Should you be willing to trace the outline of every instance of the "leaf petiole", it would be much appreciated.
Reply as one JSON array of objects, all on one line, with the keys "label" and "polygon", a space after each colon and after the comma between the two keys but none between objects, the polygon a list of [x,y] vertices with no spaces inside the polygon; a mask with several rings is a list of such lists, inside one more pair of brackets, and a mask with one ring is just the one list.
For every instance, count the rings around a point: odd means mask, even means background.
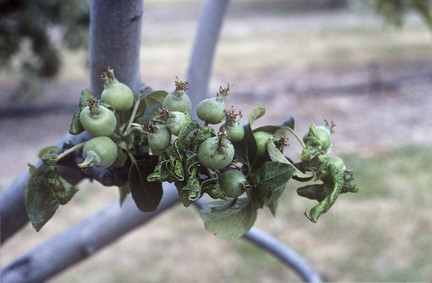
[{"label": "leaf petiole", "polygon": [[126,129],[124,133],[126,135],[130,130],[134,119],[138,109],[140,102],[140,100],[135,100],[135,102],[132,114],[131,115]]},{"label": "leaf petiole", "polygon": [[302,139],[302,138],[299,137],[298,133],[289,127],[285,128],[288,129],[296,138],[299,142],[304,149],[306,146]]}]

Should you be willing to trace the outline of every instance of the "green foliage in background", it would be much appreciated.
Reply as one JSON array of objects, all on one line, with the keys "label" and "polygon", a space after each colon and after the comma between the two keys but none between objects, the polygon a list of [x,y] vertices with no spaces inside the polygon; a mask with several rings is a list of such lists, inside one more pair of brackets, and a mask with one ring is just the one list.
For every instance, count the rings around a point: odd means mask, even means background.
[{"label": "green foliage in background", "polygon": [[387,23],[398,26],[402,26],[404,22],[404,18],[408,12],[413,11],[419,14],[422,19],[427,26],[432,29],[431,0],[380,0],[375,2],[375,9],[378,14],[382,15]]},{"label": "green foliage in background", "polygon": [[44,1],[28,0],[0,0],[0,68],[7,69],[11,68],[11,61],[17,57],[24,76],[33,78],[34,77],[46,79],[53,78],[58,72],[61,64],[60,47],[64,46],[71,49],[75,49],[83,47],[87,47],[88,38],[89,14],[89,0],[83,1],[73,0],[69,1],[51,0]]}]

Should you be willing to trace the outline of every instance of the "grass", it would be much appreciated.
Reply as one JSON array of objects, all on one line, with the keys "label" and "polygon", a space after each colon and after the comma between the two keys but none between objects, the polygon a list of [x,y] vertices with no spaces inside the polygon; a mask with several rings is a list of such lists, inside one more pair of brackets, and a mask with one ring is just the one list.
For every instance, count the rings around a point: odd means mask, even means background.
[{"label": "grass", "polygon": [[[432,230],[432,202],[430,165],[432,161],[432,148],[425,146],[406,146],[386,151],[371,158],[365,158],[353,155],[343,157],[348,165],[355,170],[356,179],[361,189],[359,193],[342,195],[331,210],[320,218],[317,224],[310,223],[302,213],[316,203],[296,196],[294,184],[290,184],[282,198],[277,217],[273,218],[267,210],[260,211],[257,226],[269,232],[304,256],[327,281],[426,281],[432,278],[430,251],[430,237]],[[194,209],[177,206],[146,225],[135,230],[92,257],[55,277],[49,282],[136,282],[140,281],[163,282],[229,281],[244,282],[283,282],[300,280],[297,276],[274,258],[252,244],[242,240],[229,241],[217,239],[205,231],[202,221]],[[348,28],[309,30],[275,29],[271,34],[259,26],[240,36],[227,29],[222,33],[214,64],[214,76],[225,83],[225,77],[239,79],[277,68],[299,70],[317,67],[347,66],[371,62],[382,63],[403,60],[431,60],[430,33],[425,28],[416,26],[398,30],[357,26]],[[174,76],[185,77],[194,30],[192,20],[186,31],[177,29],[173,22],[156,21],[146,22],[143,28],[143,52],[141,57],[142,73],[147,82],[157,82],[155,88],[171,86]],[[52,220],[38,234],[28,225],[2,248],[2,266],[23,252],[83,218],[97,211],[107,203],[117,199],[118,194],[115,188],[104,188],[96,184],[81,184],[82,189],[68,206],[60,208]],[[61,79],[88,78],[88,72],[78,67],[76,61],[83,61],[87,54],[79,52],[65,56],[66,65],[75,67],[63,72]],[[282,27],[285,19],[280,16],[272,25]],[[228,18],[225,26],[237,24],[236,19]],[[7,75],[0,80],[8,81]]]},{"label": "grass", "polygon": [[[312,207],[314,202],[296,196],[295,189],[298,183],[291,182],[282,197],[277,217],[273,218],[267,210],[260,210],[257,226],[269,232],[304,256],[318,271],[325,281],[427,281],[432,277],[430,251],[430,235],[432,231],[432,194],[430,194],[432,153],[432,146],[403,146],[370,158],[364,158],[353,155],[343,157],[346,163],[355,170],[356,179],[360,187],[359,194],[343,194],[329,212],[321,217],[317,224],[310,223],[301,212]],[[247,241],[239,240],[229,241],[217,239],[205,231],[201,220],[194,208],[184,208],[179,205],[142,227],[137,229],[89,259],[53,278],[51,282],[128,282],[144,281],[159,282],[190,282],[199,281],[218,282],[225,281],[248,282],[279,282],[294,281],[300,279],[273,257]],[[118,198],[114,188],[102,188],[95,184],[86,186],[67,207],[61,207],[54,218],[40,233],[36,233],[28,226],[2,249],[3,260],[10,260],[10,254],[27,248],[58,232],[79,219],[99,209],[105,203]]]}]

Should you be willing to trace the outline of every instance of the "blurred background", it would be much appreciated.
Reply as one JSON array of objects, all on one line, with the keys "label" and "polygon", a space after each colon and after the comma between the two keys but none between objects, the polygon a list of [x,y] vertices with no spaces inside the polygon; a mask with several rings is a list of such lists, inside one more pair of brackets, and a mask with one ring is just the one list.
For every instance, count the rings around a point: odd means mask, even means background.
[{"label": "blurred background", "polygon": [[[325,281],[429,281],[432,276],[431,242],[432,226],[432,95],[432,20],[411,3],[431,3],[427,1],[392,1],[395,5],[376,5],[389,1],[235,0],[230,4],[217,48],[209,90],[211,97],[227,82],[233,85],[228,102],[244,113],[243,123],[250,109],[258,105],[266,106],[267,112],[255,125],[278,124],[293,115],[296,120],[296,130],[303,135],[311,123],[324,124],[324,119],[336,122],[333,155],[341,156],[354,173],[361,192],[341,195],[336,204],[313,225],[302,213],[316,202],[298,197],[295,190],[301,183],[290,182],[281,200],[276,218],[267,210],[260,210],[256,226],[270,233],[305,257],[317,270]],[[0,129],[1,135],[0,188],[4,188],[27,169],[27,163],[36,163],[39,149],[56,143],[67,131],[82,88],[89,87],[87,41],[88,1],[53,1],[23,12],[1,9]],[[99,253],[53,278],[50,282],[83,282],[190,281],[282,282],[300,280],[297,276],[270,255],[241,239],[233,241],[221,240],[206,232],[197,210],[179,205],[135,230]],[[143,80],[154,89],[172,90],[175,77],[185,78],[202,0],[147,0],[144,5],[141,66]],[[1,248],[1,267],[25,251],[118,199],[118,189],[82,181],[80,191],[68,205],[59,209],[53,218],[38,234],[28,225]],[[290,137],[290,146],[285,153],[294,160],[299,160],[300,148],[294,138]],[[14,1],[22,5],[27,1]]]}]

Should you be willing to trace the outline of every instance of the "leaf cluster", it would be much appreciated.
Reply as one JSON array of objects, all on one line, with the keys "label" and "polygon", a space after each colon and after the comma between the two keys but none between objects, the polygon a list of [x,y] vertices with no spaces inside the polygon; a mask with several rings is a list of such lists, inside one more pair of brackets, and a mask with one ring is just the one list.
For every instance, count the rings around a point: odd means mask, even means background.
[{"label": "leaf cluster", "polygon": [[[243,126],[244,134],[242,139],[231,143],[223,132],[215,132],[215,129],[192,118],[189,113],[184,112],[186,118],[177,136],[171,134],[171,142],[162,150],[153,150],[149,143],[150,136],[157,128],[169,127],[171,111],[163,106],[167,91],[156,91],[146,94],[135,93],[135,102],[133,108],[129,110],[116,112],[114,108],[104,102],[104,106],[113,111],[117,120],[117,127],[111,139],[116,143],[119,152],[123,152],[127,159],[120,166],[128,171],[127,180],[119,187],[121,204],[129,193],[140,210],[146,212],[156,210],[163,195],[162,182],[174,183],[183,205],[188,206],[205,195],[215,200],[205,205],[200,212],[207,230],[221,238],[232,239],[239,237],[245,233],[254,225],[259,209],[268,208],[274,216],[287,183],[292,179],[302,182],[314,181],[314,183],[298,188],[297,193],[302,196],[319,202],[305,215],[313,222],[329,210],[341,193],[357,192],[358,188],[353,179],[352,171],[328,157],[330,150],[322,150],[323,138],[317,132],[313,123],[302,140],[294,130],[295,120],[291,117],[279,125],[269,125],[253,128],[254,122],[265,114],[265,108],[260,106],[253,108],[249,114],[248,122]],[[77,190],[66,183],[57,173],[56,165],[61,158],[81,145],[76,145],[57,154],[53,154],[56,148],[49,147],[40,152],[43,163],[39,168],[30,167],[31,178],[26,191],[26,205],[29,218],[37,231],[51,218],[58,206],[69,201]],[[212,169],[206,166],[198,153],[202,143],[216,138],[219,142],[217,150],[224,150],[222,143],[227,141],[234,150],[234,159],[223,169]],[[228,170],[238,170],[244,175],[246,182],[242,184],[240,197],[229,198],[219,180],[221,174]],[[79,120],[80,113],[90,100],[94,104],[93,94],[85,88],[81,95],[78,107],[73,116],[69,132],[76,135],[84,130]],[[284,149],[288,144],[287,134],[293,134],[303,147],[303,151],[299,155],[301,162],[295,163],[284,155]],[[257,148],[263,144],[257,137],[259,132],[264,132],[266,137],[264,154]],[[110,170],[116,166],[112,166],[104,170]]]},{"label": "leaf cluster", "polygon": [[[89,178],[100,177],[99,181],[106,185],[123,184],[120,188],[121,203],[127,194],[131,193],[139,208],[144,211],[153,211],[157,206],[162,196],[162,187],[160,183],[148,183],[147,176],[155,167],[154,157],[148,156],[142,146],[145,142],[141,134],[134,129],[128,129],[128,125],[143,119],[145,111],[155,105],[160,105],[167,93],[163,91],[156,91],[146,94],[135,93],[135,109],[115,113],[118,123],[114,139],[118,147],[118,151],[124,153],[125,159],[119,168],[111,167],[104,169],[94,167],[82,169],[82,175]],[[27,213],[30,221],[37,231],[52,217],[60,204],[66,204],[78,190],[68,183],[57,173],[57,165],[74,166],[82,160],[81,156],[75,159],[64,162],[66,156],[70,156],[85,144],[86,142],[72,146],[68,144],[64,144],[62,149],[51,146],[42,149],[39,155],[43,162],[38,168],[30,164],[30,178],[26,188],[25,201]],[[89,89],[83,89],[80,98],[78,106],[73,115],[69,130],[70,134],[77,135],[85,131],[80,121],[80,114],[83,108],[87,106],[90,101],[94,101],[95,96]],[[125,181],[117,180],[115,174],[123,176],[124,168],[129,168]],[[109,104],[99,102],[111,110],[116,112]]]}]

